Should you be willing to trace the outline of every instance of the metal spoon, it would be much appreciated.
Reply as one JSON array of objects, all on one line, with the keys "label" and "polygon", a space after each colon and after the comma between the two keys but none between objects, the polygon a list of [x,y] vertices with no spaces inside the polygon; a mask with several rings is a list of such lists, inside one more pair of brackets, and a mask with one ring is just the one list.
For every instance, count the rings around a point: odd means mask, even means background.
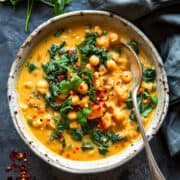
[{"label": "metal spoon", "polygon": [[130,64],[131,69],[133,76],[132,95],[133,104],[135,113],[139,126],[143,141],[144,141],[144,145],[149,166],[152,179],[155,180],[165,180],[165,178],[162,173],[158,166],[156,161],[152,153],[152,151],[146,136],[141,117],[138,107],[137,100],[137,92],[141,84],[142,80],[143,73],[142,70],[142,66],[141,62],[139,58],[136,54],[132,47],[124,43],[121,43],[121,47],[124,47],[128,56],[128,57]]}]

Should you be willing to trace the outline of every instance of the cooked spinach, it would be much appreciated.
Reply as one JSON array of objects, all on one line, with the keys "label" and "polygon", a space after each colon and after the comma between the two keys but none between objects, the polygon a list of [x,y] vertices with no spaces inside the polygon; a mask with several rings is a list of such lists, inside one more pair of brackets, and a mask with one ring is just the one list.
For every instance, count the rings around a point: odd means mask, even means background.
[{"label": "cooked spinach", "polygon": [[76,141],[80,141],[82,139],[83,135],[83,133],[81,129],[69,129],[68,132],[71,136],[72,139]]},{"label": "cooked spinach", "polygon": [[48,51],[51,59],[55,59],[55,57],[58,53],[59,51],[62,52],[60,51],[66,44],[65,40],[64,42],[63,40],[59,45],[53,44]]},{"label": "cooked spinach", "polygon": [[156,72],[154,68],[146,68],[148,69],[144,69],[143,74],[143,80],[148,83],[149,83],[154,81],[156,77]]},{"label": "cooked spinach", "polygon": [[27,68],[29,73],[33,72],[36,68],[37,70],[37,66],[35,64],[28,62],[27,61],[26,66]]},{"label": "cooked spinach", "polygon": [[128,42],[128,45],[131,46],[136,53],[137,54],[139,54],[139,46],[137,41],[133,40],[132,40]]},{"label": "cooked spinach", "polygon": [[65,128],[61,123],[61,119],[59,118],[55,118],[57,119],[54,119],[56,126],[53,132],[50,137],[50,141],[52,141],[56,139],[57,139],[62,136],[62,132],[63,132]]},{"label": "cooked spinach", "polygon": [[82,145],[81,148],[83,151],[90,150],[94,149],[94,146],[92,142],[88,141],[82,141]]},{"label": "cooked spinach", "polygon": [[61,36],[64,31],[64,29],[61,29],[57,31],[54,35],[56,37],[57,37]]},{"label": "cooked spinach", "polygon": [[117,134],[112,133],[108,133],[108,137],[110,141],[111,139],[112,143],[114,143],[124,140],[124,137],[121,136]]}]

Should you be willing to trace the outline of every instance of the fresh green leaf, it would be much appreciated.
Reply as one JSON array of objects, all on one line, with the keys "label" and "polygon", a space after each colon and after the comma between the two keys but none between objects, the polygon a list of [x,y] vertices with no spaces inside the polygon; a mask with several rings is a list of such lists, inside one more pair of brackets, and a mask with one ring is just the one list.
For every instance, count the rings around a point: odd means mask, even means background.
[{"label": "fresh green leaf", "polygon": [[82,124],[87,123],[87,118],[88,114],[90,114],[92,110],[91,108],[83,108],[82,110],[78,112],[77,117],[79,123]]},{"label": "fresh green leaf", "polygon": [[61,81],[61,82],[59,86],[60,92],[63,94],[68,94],[71,88],[71,86],[70,81],[66,80],[65,80]]},{"label": "fresh green leaf", "polygon": [[72,89],[77,90],[79,86],[82,82],[82,80],[79,76],[75,75],[71,77],[70,82]]}]

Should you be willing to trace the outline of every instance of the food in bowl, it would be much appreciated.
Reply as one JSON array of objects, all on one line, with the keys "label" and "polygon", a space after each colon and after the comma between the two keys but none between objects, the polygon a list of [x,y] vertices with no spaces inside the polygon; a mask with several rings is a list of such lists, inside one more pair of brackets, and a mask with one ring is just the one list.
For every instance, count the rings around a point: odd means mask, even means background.
[{"label": "food in bowl", "polygon": [[132,78],[128,57],[121,47],[119,42],[122,41],[129,44],[135,51],[140,58],[143,66],[143,81],[141,87],[138,92],[138,102],[144,125],[146,129],[153,118],[158,100],[157,91],[156,72],[150,60],[135,40],[130,39],[128,35],[107,27],[91,24],[76,24],[57,31],[49,35],[38,44],[29,55],[23,67],[21,68],[17,82],[17,90],[19,98],[19,106],[25,122],[35,137],[49,149],[66,158],[74,160],[85,161],[101,159],[112,155],[122,151],[140,138],[140,134],[133,108],[131,96]]}]

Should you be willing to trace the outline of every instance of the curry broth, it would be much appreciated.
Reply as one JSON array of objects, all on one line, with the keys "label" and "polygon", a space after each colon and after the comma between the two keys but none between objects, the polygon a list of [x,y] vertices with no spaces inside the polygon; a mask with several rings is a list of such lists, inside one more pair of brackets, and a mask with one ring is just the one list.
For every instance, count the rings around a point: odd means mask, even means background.
[{"label": "curry broth", "polygon": [[[109,101],[113,102],[117,102],[116,106],[120,109],[119,110],[124,112],[124,116],[125,118],[118,121],[111,120],[113,125],[104,130],[108,130],[119,133],[122,136],[126,139],[110,145],[108,151],[105,155],[100,154],[97,145],[92,149],[86,150],[82,150],[82,141],[75,141],[72,139],[70,134],[65,131],[63,133],[64,138],[67,146],[63,147],[62,142],[57,139],[50,141],[51,134],[54,130],[54,127],[47,127],[47,122],[41,126],[35,128],[32,124],[32,120],[47,118],[46,116],[56,117],[59,114],[53,110],[49,107],[46,107],[46,103],[44,99],[43,94],[37,92],[37,85],[38,81],[43,79],[45,75],[42,68],[42,63],[46,63],[50,60],[48,50],[52,44],[58,44],[63,41],[66,41],[65,49],[69,49],[76,48],[75,45],[83,41],[86,33],[90,31],[85,25],[75,25],[70,28],[66,28],[64,32],[58,37],[55,36],[54,33],[48,36],[37,45],[27,59],[26,63],[27,62],[35,64],[37,68],[36,68],[30,73],[25,63],[21,70],[17,83],[17,91],[19,95],[19,106],[21,110],[24,121],[28,126],[36,138],[48,148],[54,152],[60,155],[73,160],[79,160],[84,161],[91,160],[95,160],[104,158],[120,152],[136,141],[140,138],[140,134],[137,129],[137,122],[129,119],[129,117],[131,110],[127,108],[125,100],[119,103],[117,96],[111,97]],[[107,73],[102,77],[108,80],[111,79],[117,81],[120,77],[121,73],[129,70],[129,66],[126,70],[117,65],[115,69],[111,71],[107,71]],[[155,96],[158,92],[152,87],[156,85],[156,81],[150,83],[142,82],[142,89],[150,89],[149,92],[151,96]],[[139,56],[142,62],[144,68],[151,68],[152,66],[150,61],[140,48]],[[130,38],[126,35],[116,32],[112,29],[106,27],[100,26],[104,31],[117,33],[120,40],[124,42],[129,42]],[[143,122],[146,129],[153,118],[155,111],[155,107],[148,115],[147,117],[143,117]],[[130,91],[132,79],[131,82],[125,83],[125,87]],[[121,52],[118,56],[121,58],[125,58],[127,59],[126,55]],[[109,94],[115,89],[109,90]],[[84,136],[84,139],[88,139],[88,136]],[[113,83],[113,88],[115,85]]]}]

